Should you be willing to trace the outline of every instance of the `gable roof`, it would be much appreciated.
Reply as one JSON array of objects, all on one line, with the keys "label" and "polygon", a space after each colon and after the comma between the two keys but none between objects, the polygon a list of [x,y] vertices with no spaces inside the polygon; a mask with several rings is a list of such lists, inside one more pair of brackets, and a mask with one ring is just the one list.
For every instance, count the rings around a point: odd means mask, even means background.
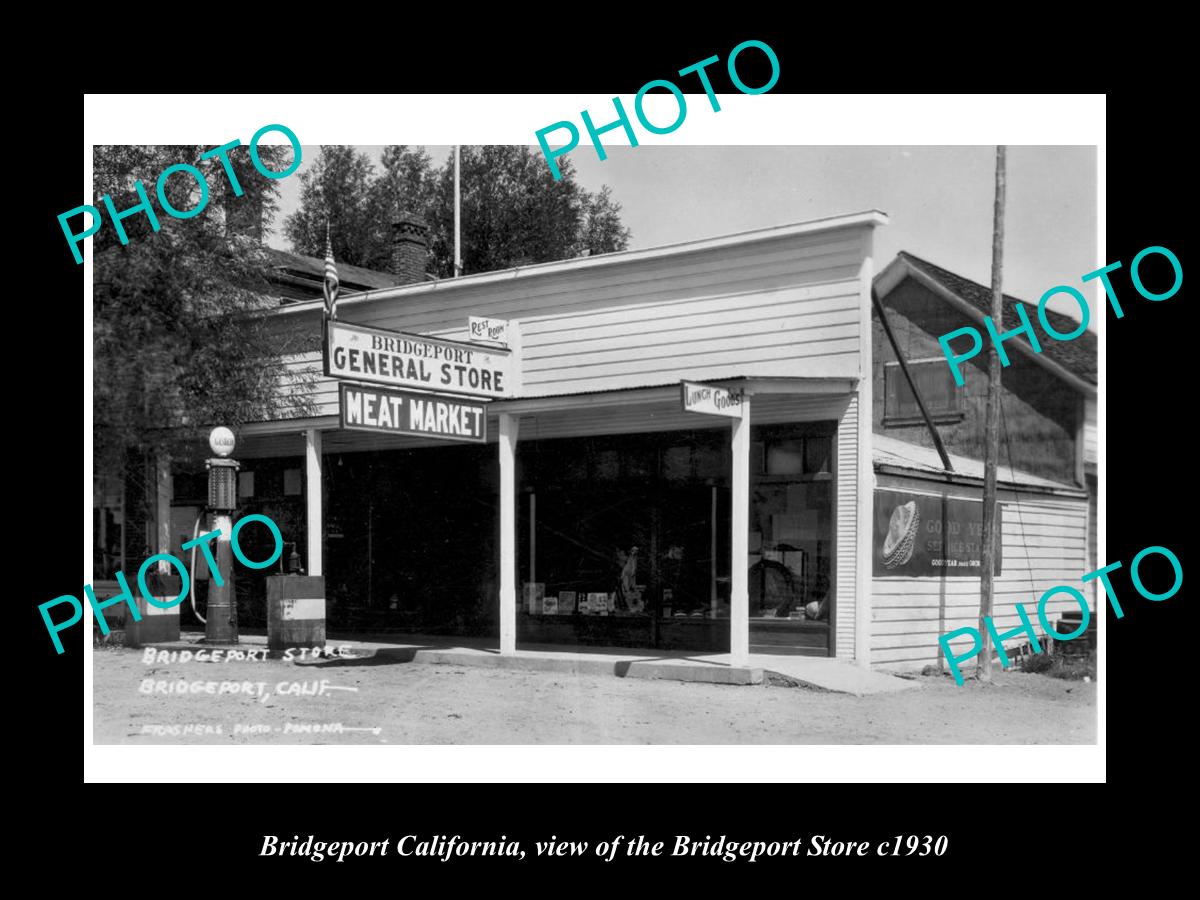
[{"label": "gable roof", "polygon": [[[1003,298],[1003,332],[1019,327],[1021,323],[1017,311],[1017,304],[1024,304],[1027,317],[1037,331],[1042,355],[1092,385],[1098,384],[1098,341],[1096,333],[1087,329],[1077,338],[1067,341],[1057,341],[1042,332],[1037,320],[1037,305],[1004,293]],[[940,267],[906,251],[899,251],[897,258],[935,281],[947,290],[986,316],[991,314],[991,289]],[[1046,317],[1052,328],[1059,333],[1070,333],[1078,328],[1079,321],[1046,308]],[[1023,335],[1011,340],[1020,343],[1032,355],[1032,348]]]},{"label": "gable roof", "polygon": [[[324,260],[264,246],[270,260],[272,269],[284,274],[312,281],[315,286],[313,297],[320,298],[324,275]],[[385,288],[395,286],[398,280],[394,274],[336,262],[339,281],[343,288],[353,291]]]}]

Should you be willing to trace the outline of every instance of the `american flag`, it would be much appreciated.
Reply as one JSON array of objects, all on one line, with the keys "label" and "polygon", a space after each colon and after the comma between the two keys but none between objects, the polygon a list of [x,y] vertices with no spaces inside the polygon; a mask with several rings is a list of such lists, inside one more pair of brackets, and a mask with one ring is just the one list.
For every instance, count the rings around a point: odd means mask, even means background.
[{"label": "american flag", "polygon": [[339,280],[333,255],[328,226],[327,227],[326,255],[325,259],[323,288],[327,315],[332,319],[336,317],[336,307],[339,290]]}]

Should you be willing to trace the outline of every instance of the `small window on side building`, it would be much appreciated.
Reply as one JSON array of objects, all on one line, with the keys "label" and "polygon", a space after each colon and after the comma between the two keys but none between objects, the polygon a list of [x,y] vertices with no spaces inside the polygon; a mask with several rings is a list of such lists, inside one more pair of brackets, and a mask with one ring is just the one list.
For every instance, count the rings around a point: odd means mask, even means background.
[{"label": "small window on side building", "polygon": [[[935,423],[955,423],[963,419],[965,389],[957,386],[946,360],[940,357],[929,360],[908,361],[908,368]],[[884,367],[885,377],[885,397],[884,426],[900,426],[922,424],[924,420],[911,388],[898,362],[887,362]]]}]

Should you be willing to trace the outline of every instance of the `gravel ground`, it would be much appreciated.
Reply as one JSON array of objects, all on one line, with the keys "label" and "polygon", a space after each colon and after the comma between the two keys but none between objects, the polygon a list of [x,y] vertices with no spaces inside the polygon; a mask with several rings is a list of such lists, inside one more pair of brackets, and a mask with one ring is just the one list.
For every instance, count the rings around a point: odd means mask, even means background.
[{"label": "gravel ground", "polygon": [[[920,690],[860,697],[778,685],[729,686],[394,662],[269,660],[144,664],[141,651],[105,647],[94,651],[94,742],[101,744],[335,744],[598,744],[896,744],[1088,744],[1096,741],[1096,685],[1016,672],[998,672],[990,686],[970,681],[960,688],[947,676],[919,676]],[[142,693],[156,682],[174,685],[180,683],[214,683],[216,693]]]}]

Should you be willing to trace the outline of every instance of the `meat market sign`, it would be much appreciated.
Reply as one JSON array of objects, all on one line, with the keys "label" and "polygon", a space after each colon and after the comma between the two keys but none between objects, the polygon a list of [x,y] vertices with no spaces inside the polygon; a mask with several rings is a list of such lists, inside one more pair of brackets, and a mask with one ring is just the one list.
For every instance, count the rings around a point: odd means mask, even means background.
[{"label": "meat market sign", "polygon": [[394,387],[488,398],[506,397],[512,394],[512,354],[510,350],[349,324],[332,320],[327,322],[326,339],[324,343],[324,371],[327,376]]},{"label": "meat market sign", "polygon": [[461,398],[375,388],[343,383],[340,387],[340,424],[343,429],[384,432],[449,440],[482,443],[486,441],[486,404]]}]

